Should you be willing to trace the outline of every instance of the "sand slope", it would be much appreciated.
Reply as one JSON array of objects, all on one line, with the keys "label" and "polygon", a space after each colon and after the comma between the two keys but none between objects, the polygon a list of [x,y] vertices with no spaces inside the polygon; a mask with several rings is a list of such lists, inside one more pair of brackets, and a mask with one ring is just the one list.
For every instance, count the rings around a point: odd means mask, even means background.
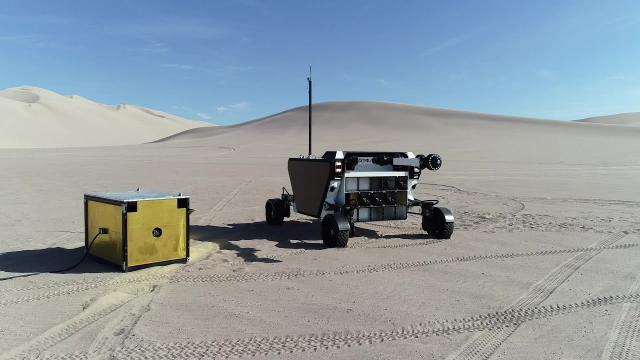
[{"label": "sand slope", "polygon": [[152,141],[192,128],[210,126],[210,124],[186,119],[150,109],[126,104],[114,105],[99,104],[79,96],[65,96],[40,88],[27,86],[0,90],[0,148],[67,147],[136,144]]},{"label": "sand slope", "polygon": [[613,125],[640,126],[640,113],[636,112],[630,113],[624,113],[606,116],[594,117],[584,119],[576,120],[578,122],[608,124]]},{"label": "sand slope", "polygon": [[[618,159],[635,160],[634,155],[628,152],[623,145],[635,143],[640,133],[640,129],[621,127],[604,127],[599,124],[522,118],[377,102],[327,102],[314,105],[313,130],[314,152],[320,155],[327,149],[356,150],[388,150],[411,149],[415,152],[439,152],[447,159],[452,156],[469,161],[517,162],[525,166],[527,162],[585,161],[604,164],[615,154]],[[271,156],[290,156],[307,152],[307,107],[305,106],[235,126],[195,129],[171,136],[158,142],[201,144],[206,145],[231,146],[244,151]],[[602,146],[608,146],[608,152],[601,152]]]},{"label": "sand slope", "polygon": [[157,143],[127,146],[61,149],[0,149],[0,167],[3,171],[0,212],[0,277],[25,275],[62,267],[79,259],[84,245],[82,193],[98,191],[151,190],[181,192],[191,195],[191,263],[123,273],[90,259],[70,273],[27,276],[0,282],[0,359],[29,358],[100,359],[200,359],[223,358],[301,359],[639,359],[640,274],[640,128],[514,118],[382,103],[345,102],[317,104],[314,110],[314,152],[343,149],[388,149],[441,154],[445,162],[438,172],[424,172],[416,191],[420,199],[437,199],[456,216],[456,229],[451,240],[439,241],[426,236],[416,215],[402,222],[359,223],[347,249],[324,249],[317,221],[295,214],[281,226],[267,226],[264,221],[264,200],[280,196],[282,186],[289,187],[287,157],[306,152],[306,108],[298,108],[241,125],[190,130]]}]

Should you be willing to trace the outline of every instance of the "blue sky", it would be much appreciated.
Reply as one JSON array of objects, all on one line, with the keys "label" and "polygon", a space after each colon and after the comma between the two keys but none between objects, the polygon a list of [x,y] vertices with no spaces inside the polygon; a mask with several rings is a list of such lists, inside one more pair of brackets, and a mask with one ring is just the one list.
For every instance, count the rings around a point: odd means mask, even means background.
[{"label": "blue sky", "polygon": [[313,64],[314,100],[378,100],[492,113],[558,119],[570,119],[640,110],[640,1],[505,1],[252,1],[0,1],[0,88],[32,84],[64,94],[76,94],[104,103],[134,103],[186,117],[224,124],[241,122],[305,104],[308,65]]}]

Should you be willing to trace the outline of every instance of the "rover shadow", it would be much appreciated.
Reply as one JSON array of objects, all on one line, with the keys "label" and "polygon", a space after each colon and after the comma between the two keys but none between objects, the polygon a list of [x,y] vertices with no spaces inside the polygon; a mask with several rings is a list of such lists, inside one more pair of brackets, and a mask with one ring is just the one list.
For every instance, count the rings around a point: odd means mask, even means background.
[{"label": "rover shadow", "polygon": [[429,235],[425,232],[421,233],[409,233],[387,234],[381,234],[374,230],[360,227],[356,224],[355,237],[361,236],[374,239],[391,239],[414,240],[431,240],[436,238]]},{"label": "rover shadow", "polygon": [[[293,220],[286,221],[281,225],[275,226],[269,225],[264,222],[238,223],[229,224],[225,226],[203,225],[190,225],[190,237],[197,240],[221,243],[230,241],[253,240],[266,240],[276,242],[278,248],[303,249],[311,250],[324,248],[322,242],[319,223],[315,221],[305,221]],[[385,235],[381,235],[375,230],[361,227],[356,224],[356,237],[363,237],[383,239],[393,238],[422,240],[432,238],[426,234],[416,233]]]},{"label": "rover shadow", "polygon": [[[55,272],[73,265],[81,259],[84,255],[84,246],[72,249],[56,247],[40,249],[20,250],[0,253],[0,271],[9,273],[22,274],[18,275],[0,276],[0,279],[23,277],[33,276],[39,274]],[[63,273],[98,273],[115,272],[114,268],[106,264],[100,263],[95,260],[91,256],[87,256],[82,263],[75,268]]]},{"label": "rover shadow", "polygon": [[276,242],[276,247],[290,249],[319,250],[324,249],[317,224],[312,222],[293,220],[295,221],[286,221],[282,226],[271,226],[263,222],[247,223],[235,223],[225,226],[203,225],[190,225],[190,237],[195,240],[213,242],[219,245],[221,249],[234,251],[247,262],[257,262],[273,263],[281,261],[270,258],[261,258],[256,254],[260,251],[255,248],[242,246],[238,243],[243,241],[264,240]]},{"label": "rover shadow", "polygon": [[294,249],[318,250],[324,248],[320,235],[319,225],[314,222],[292,220],[294,221],[285,221],[285,223],[279,226],[273,226],[269,225],[264,222],[240,223],[229,224],[226,226],[202,225],[192,225],[190,228],[190,237],[196,240],[203,241],[211,241],[220,244],[230,242],[249,240],[264,240],[276,242],[276,247]]},{"label": "rover shadow", "polygon": [[[190,225],[190,237],[196,240],[217,243],[221,249],[234,251],[247,262],[259,262],[272,263],[281,261],[270,258],[261,258],[256,254],[260,251],[253,247],[243,247],[237,242],[259,240],[265,240],[275,242],[277,248],[312,250],[326,249],[322,242],[319,223],[315,221],[306,221],[293,220],[285,221],[282,225],[276,226],[269,225],[264,222],[238,223],[229,224],[225,226],[203,225]],[[365,237],[377,239],[397,238],[421,240],[429,238],[425,235],[418,237],[413,234],[387,235],[381,235],[374,230],[364,228],[356,226],[356,237]]]}]

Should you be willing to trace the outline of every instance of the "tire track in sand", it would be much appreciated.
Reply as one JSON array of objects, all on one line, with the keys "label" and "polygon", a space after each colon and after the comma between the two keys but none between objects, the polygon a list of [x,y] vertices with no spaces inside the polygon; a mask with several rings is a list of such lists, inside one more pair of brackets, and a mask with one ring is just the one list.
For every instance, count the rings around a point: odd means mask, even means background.
[{"label": "tire track in sand", "polygon": [[605,250],[622,250],[639,247],[638,243],[623,244],[606,246],[547,250],[517,253],[503,253],[483,255],[474,255],[453,257],[419,261],[380,264],[346,267],[332,271],[324,270],[303,270],[276,272],[255,272],[220,274],[207,274],[203,275],[179,274],[172,276],[165,274],[155,274],[126,279],[118,279],[107,282],[89,283],[78,285],[72,285],[66,288],[22,297],[12,298],[0,301],[0,307],[49,299],[61,296],[74,294],[80,292],[105,286],[122,285],[136,283],[151,283],[166,280],[175,283],[221,283],[290,280],[300,278],[337,276],[371,274],[384,272],[397,271],[436,265],[494,260],[503,260],[524,257],[547,256],[576,253],[580,254],[599,253]]},{"label": "tire track in sand", "polygon": [[234,200],[241,191],[243,189],[249,186],[255,180],[249,179],[237,187],[226,195],[211,208],[202,218],[202,222],[209,224],[214,222],[219,216],[221,211],[225,209],[229,204],[230,202]]},{"label": "tire track in sand", "polygon": [[[628,232],[620,232],[604,239],[592,245],[595,251],[579,253],[553,270],[546,276],[529,289],[530,290],[505,309],[505,311],[530,307],[537,306],[545,300],[577,270],[586,263],[601,252],[604,247],[608,247],[617,241],[625,237]],[[517,330],[518,325],[487,331],[481,332],[463,345],[459,350],[449,356],[447,360],[464,360],[489,359],[502,344]]]},{"label": "tire track in sand", "polygon": [[506,199],[511,201],[517,204],[518,208],[517,210],[510,213],[510,215],[515,215],[525,210],[526,204],[520,199],[516,197],[511,196],[488,193],[476,191],[465,190],[461,188],[455,186],[442,184],[432,183],[422,183],[425,185],[429,185],[436,186],[447,189],[451,190],[451,194],[452,193],[456,192],[471,195],[477,195],[495,198],[502,199]]},{"label": "tire track in sand", "polygon": [[[174,264],[161,267],[154,267],[120,275],[110,278],[98,278],[78,280],[62,281],[49,281],[43,284],[28,286],[20,288],[12,288],[10,292],[18,294],[38,290],[54,289],[48,291],[16,297],[0,297],[0,308],[11,305],[40,301],[97,289],[108,288],[116,288],[129,285],[144,284],[156,284],[170,279],[173,273],[185,265],[179,264]],[[203,243],[191,247],[191,258],[190,263],[194,263],[200,260],[217,248],[217,245],[210,243]]]},{"label": "tire track in sand", "polygon": [[268,273],[254,272],[223,274],[190,275],[186,276],[176,276],[170,281],[186,283],[190,282],[197,283],[217,283],[240,282],[290,280],[299,278],[354,275],[369,274],[404,270],[435,265],[493,260],[511,259],[522,257],[545,256],[576,253],[582,254],[597,253],[606,250],[622,250],[640,246],[634,243],[609,246],[549,250],[518,253],[507,253],[483,255],[473,255],[421,261],[379,264],[347,267],[332,271],[322,270],[306,270],[275,272]]},{"label": "tire track in sand", "polygon": [[[460,230],[467,230],[480,231],[492,233],[510,231],[520,232],[527,231],[548,231],[552,232],[563,231],[615,234],[619,228],[632,228],[638,224],[637,217],[619,218],[615,223],[610,218],[595,215],[589,216],[568,216],[564,218],[553,215],[525,213],[526,203],[534,201],[544,203],[557,203],[574,205],[594,205],[611,206],[636,209],[640,201],[601,199],[570,198],[552,197],[536,197],[532,196],[518,197],[465,190],[455,186],[431,183],[424,184],[450,190],[443,197],[453,194],[484,196],[497,199],[505,199],[515,203],[518,208],[513,211],[482,211],[478,209],[459,209],[456,216],[461,221],[457,221],[456,227]],[[640,228],[636,227],[632,231],[639,232]]]},{"label": "tire track in sand", "polygon": [[[82,282],[74,281],[53,283],[45,288],[57,288],[56,290],[48,291],[30,295],[5,299],[0,300],[0,307],[46,300],[58,297],[106,287],[114,287],[135,284],[140,284],[157,282],[165,280],[170,278],[170,274],[164,273],[153,273],[144,275],[131,277],[121,277],[113,279],[88,280]],[[32,287],[15,291],[22,291],[32,290],[35,288]]]},{"label": "tire track in sand", "polygon": [[154,286],[149,293],[139,297],[131,301],[119,310],[116,318],[107,323],[95,339],[89,348],[87,358],[92,359],[110,359],[115,351],[124,344],[125,340],[130,336],[133,330],[143,315],[149,311],[151,304],[158,286]]},{"label": "tire track in sand", "polygon": [[[625,303],[619,316],[613,328],[610,333],[608,340],[601,357],[602,360],[615,360],[640,359],[640,305],[636,303]],[[637,293],[640,288],[640,276],[638,276],[635,281],[629,289],[628,294]]]},{"label": "tire track in sand", "polygon": [[[67,354],[62,358],[77,359],[110,359],[113,352],[124,343],[140,319],[147,311],[156,291],[161,284],[166,282],[179,267],[165,267],[151,273],[146,277],[155,277],[158,283],[146,287],[139,285],[128,292],[135,291],[135,295],[118,291],[111,292],[91,304],[89,308],[73,318],[49,330],[42,335],[11,351],[7,358],[22,358],[29,357],[31,353],[38,357],[41,352],[56,345],[82,330],[88,325],[105,317],[121,308],[126,309],[125,314],[119,314],[114,320],[110,321],[95,339],[87,353],[79,353]],[[141,277],[120,278],[114,280],[127,280],[112,282],[109,285],[127,285]],[[207,251],[206,246],[200,246],[194,254],[194,261],[199,260]]]},{"label": "tire track in sand", "polygon": [[[192,341],[165,343],[154,343],[148,341],[127,345],[117,350],[112,358],[119,359],[206,359],[255,356],[262,355],[280,355],[286,353],[311,352],[324,350],[348,348],[399,340],[404,340],[434,336],[446,336],[472,332],[479,332],[496,329],[516,327],[525,322],[538,319],[547,318],[590,309],[624,303],[640,303],[640,293],[613,295],[591,298],[579,302],[520,308],[515,308],[458,319],[428,321],[390,330],[381,330],[298,335],[279,337],[258,337],[217,340]],[[50,359],[82,359],[83,354],[75,353],[67,355],[54,355]]]},{"label": "tire track in sand", "polygon": [[46,331],[28,342],[13,349],[0,357],[1,360],[32,358],[39,356],[39,354],[61,342],[75,334],[79,331],[119,309],[133,299],[134,295],[122,293],[112,293],[99,299],[79,314],[68,320]]}]

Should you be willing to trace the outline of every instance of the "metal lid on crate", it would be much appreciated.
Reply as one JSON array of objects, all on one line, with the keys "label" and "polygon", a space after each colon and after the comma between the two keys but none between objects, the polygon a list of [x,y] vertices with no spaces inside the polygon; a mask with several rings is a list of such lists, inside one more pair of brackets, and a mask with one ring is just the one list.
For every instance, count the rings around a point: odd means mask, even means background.
[{"label": "metal lid on crate", "polygon": [[117,202],[126,202],[150,200],[173,199],[184,198],[188,198],[189,196],[178,193],[152,192],[140,191],[128,191],[124,192],[103,192],[91,193],[85,194],[85,198],[90,197],[102,199],[109,200]]}]

